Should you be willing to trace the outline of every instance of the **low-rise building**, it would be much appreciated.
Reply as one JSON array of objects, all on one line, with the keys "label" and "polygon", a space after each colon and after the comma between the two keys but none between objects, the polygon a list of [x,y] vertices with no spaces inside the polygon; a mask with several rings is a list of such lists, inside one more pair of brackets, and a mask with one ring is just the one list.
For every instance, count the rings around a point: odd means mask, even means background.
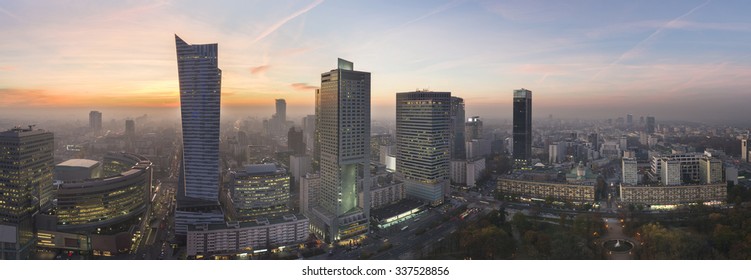
[{"label": "low-rise building", "polygon": [[543,200],[550,198],[557,201],[563,201],[583,203],[593,203],[595,199],[595,194],[594,185],[587,185],[545,182],[504,179],[499,179],[497,189],[501,193],[505,195],[517,196],[528,199]]},{"label": "low-rise building", "polygon": [[727,188],[725,182],[720,184],[698,185],[665,186],[655,185],[643,185],[635,186],[621,185],[620,188],[621,201],[624,203],[635,204],[658,205],[674,205],[692,203],[719,202],[725,202],[727,199]]}]

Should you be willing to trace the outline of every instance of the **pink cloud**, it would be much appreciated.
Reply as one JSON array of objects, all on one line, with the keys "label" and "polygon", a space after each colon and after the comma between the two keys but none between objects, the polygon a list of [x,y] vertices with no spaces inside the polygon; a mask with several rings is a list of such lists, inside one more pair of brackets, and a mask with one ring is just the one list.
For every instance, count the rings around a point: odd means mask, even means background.
[{"label": "pink cloud", "polygon": [[291,84],[291,86],[293,89],[303,91],[307,91],[315,89],[319,88],[318,87],[310,85],[309,85],[306,83],[295,83]]},{"label": "pink cloud", "polygon": [[252,67],[250,69],[251,74],[255,75],[257,74],[261,74],[267,72],[271,66],[267,64],[268,65],[263,65]]}]

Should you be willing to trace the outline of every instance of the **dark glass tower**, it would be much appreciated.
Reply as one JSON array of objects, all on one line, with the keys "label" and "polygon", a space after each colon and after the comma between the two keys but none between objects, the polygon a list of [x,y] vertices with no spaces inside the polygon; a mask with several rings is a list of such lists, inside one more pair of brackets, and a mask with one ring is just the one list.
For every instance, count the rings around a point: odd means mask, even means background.
[{"label": "dark glass tower", "polygon": [[513,101],[513,158],[516,165],[527,165],[531,159],[532,135],[532,92],[526,89],[520,89],[518,90],[514,90]]},{"label": "dark glass tower", "polygon": [[452,160],[458,160],[465,159],[466,155],[465,141],[465,104],[463,98],[451,96],[450,110],[451,124],[451,146],[450,148]]}]

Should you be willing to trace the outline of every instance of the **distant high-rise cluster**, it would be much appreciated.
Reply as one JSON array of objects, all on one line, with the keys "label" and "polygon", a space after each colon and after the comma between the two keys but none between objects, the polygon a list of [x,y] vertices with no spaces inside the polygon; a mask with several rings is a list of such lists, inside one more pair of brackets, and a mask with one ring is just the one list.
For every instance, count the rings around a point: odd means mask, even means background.
[{"label": "distant high-rise cluster", "polygon": [[516,165],[528,165],[531,159],[532,147],[532,92],[525,89],[521,89],[517,90],[514,90],[513,99],[513,158]]}]

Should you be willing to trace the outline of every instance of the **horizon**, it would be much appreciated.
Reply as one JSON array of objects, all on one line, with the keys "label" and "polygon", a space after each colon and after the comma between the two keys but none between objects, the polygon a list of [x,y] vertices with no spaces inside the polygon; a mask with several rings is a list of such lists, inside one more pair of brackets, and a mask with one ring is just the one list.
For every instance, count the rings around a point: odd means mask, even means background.
[{"label": "horizon", "polygon": [[[268,3],[237,3],[139,2],[135,4],[109,3],[9,3],[0,5],[0,34],[13,39],[0,46],[6,56],[0,58],[0,107],[7,113],[49,114],[51,109],[112,110],[150,111],[179,109],[177,70],[173,34],[179,35],[190,44],[219,44],[219,68],[223,70],[222,109],[270,112],[275,98],[283,98],[302,115],[313,114],[313,90],[320,86],[320,74],[336,67],[337,56],[354,62],[356,70],[373,74],[372,99],[374,118],[394,118],[395,93],[421,88],[448,92],[465,99],[468,113],[488,119],[509,119],[513,89],[524,88],[532,90],[535,115],[574,119],[614,118],[626,114],[655,116],[659,120],[684,120],[704,122],[742,121],[745,105],[751,102],[751,57],[745,51],[751,44],[751,21],[742,13],[745,2],[731,4],[708,1],[677,1],[664,6],[614,2],[591,5],[579,1],[572,3],[543,3],[471,1],[351,3],[319,0],[306,2]],[[349,25],[330,28],[339,21]]]}]

